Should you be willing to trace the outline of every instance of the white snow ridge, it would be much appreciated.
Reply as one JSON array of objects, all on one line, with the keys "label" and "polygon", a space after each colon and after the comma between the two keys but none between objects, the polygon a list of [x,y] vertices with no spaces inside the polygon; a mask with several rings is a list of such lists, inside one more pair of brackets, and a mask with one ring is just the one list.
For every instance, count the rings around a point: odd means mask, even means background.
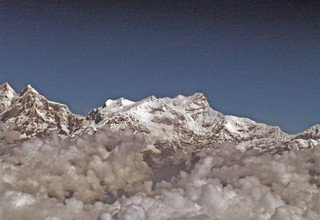
[{"label": "white snow ridge", "polygon": [[6,83],[0,86],[0,220],[196,220],[265,220],[320,219],[320,166],[319,159],[320,125],[316,125],[298,135],[288,135],[278,128],[255,122],[246,118],[224,115],[211,108],[205,96],[199,93],[188,97],[180,95],[174,98],[157,98],[152,96],[137,102],[125,99],[109,100],[101,107],[93,109],[87,116],[74,115],[65,105],[47,100],[30,85],[18,94]]}]

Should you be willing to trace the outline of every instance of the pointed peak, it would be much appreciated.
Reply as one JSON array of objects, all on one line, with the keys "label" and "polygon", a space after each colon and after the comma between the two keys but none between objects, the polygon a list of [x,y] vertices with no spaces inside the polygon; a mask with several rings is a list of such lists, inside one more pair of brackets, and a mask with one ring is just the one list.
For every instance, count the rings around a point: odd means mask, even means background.
[{"label": "pointed peak", "polygon": [[5,83],[1,84],[0,87],[0,91],[1,97],[5,97],[10,99],[14,98],[17,94],[16,93],[12,88],[6,81]]},{"label": "pointed peak", "polygon": [[1,88],[10,87],[9,83],[7,82],[4,83],[0,85]]},{"label": "pointed peak", "polygon": [[37,92],[38,91],[34,89],[31,85],[32,84],[28,84],[26,87],[26,88],[23,89],[20,94],[21,96],[25,94],[25,93],[29,93],[40,94]]},{"label": "pointed peak", "polygon": [[26,88],[30,89],[34,89],[31,84],[28,84]]},{"label": "pointed peak", "polygon": [[6,82],[0,85],[0,90],[5,91],[14,91],[11,86],[10,86],[8,82]]}]

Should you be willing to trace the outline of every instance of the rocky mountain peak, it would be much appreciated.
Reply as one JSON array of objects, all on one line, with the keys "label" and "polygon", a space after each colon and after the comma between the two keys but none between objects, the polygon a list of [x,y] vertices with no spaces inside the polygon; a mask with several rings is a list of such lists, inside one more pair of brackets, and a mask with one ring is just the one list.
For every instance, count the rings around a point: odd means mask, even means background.
[{"label": "rocky mountain peak", "polygon": [[10,86],[8,82],[6,82],[0,85],[0,90],[1,92],[8,91],[14,92],[14,91],[11,86]]},{"label": "rocky mountain peak", "polygon": [[10,106],[13,100],[17,95],[16,93],[8,83],[7,82],[0,85],[0,115]]},{"label": "rocky mountain peak", "polygon": [[195,102],[200,102],[198,103],[203,102],[208,103],[208,101],[206,97],[203,93],[196,93],[191,96],[189,97]]},{"label": "rocky mountain peak", "polygon": [[80,126],[83,117],[74,114],[70,111],[66,105],[61,104],[49,101],[45,97],[41,95],[30,84],[19,93],[20,94],[15,96],[14,102],[10,103],[2,112],[0,115],[0,119],[2,122],[16,126],[17,129],[27,137],[38,136],[42,136],[47,135],[53,132],[56,132],[62,136],[66,136],[72,133],[76,129]]},{"label": "rocky mountain peak", "polygon": [[0,85],[0,93],[1,97],[13,98],[17,95],[16,93],[8,83],[7,82]]},{"label": "rocky mountain peak", "polygon": [[20,96],[22,97],[22,96],[31,94],[34,95],[40,95],[38,91],[35,89],[29,84],[20,92]]},{"label": "rocky mountain peak", "polygon": [[320,124],[316,124],[305,131],[297,135],[296,134],[296,138],[304,139],[307,140],[307,139],[320,140]]}]

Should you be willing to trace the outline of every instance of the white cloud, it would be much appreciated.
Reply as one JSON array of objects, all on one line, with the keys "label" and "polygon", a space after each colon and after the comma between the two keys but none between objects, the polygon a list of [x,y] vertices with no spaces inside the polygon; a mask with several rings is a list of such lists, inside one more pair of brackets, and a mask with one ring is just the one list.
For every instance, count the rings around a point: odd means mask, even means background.
[{"label": "white cloud", "polygon": [[256,155],[255,153],[241,152],[227,145],[221,145],[213,149],[203,150],[198,155],[201,159],[192,167],[190,161],[184,163],[191,167],[191,171],[184,169],[176,177],[158,182],[153,182],[153,171],[143,159],[142,151],[146,148],[144,141],[141,136],[126,132],[117,134],[105,131],[92,136],[83,137],[75,142],[63,141],[56,137],[44,140],[35,139],[8,145],[8,140],[2,139],[0,145],[1,154],[0,159],[0,219],[13,220],[19,219],[32,220],[98,219],[103,220],[117,219],[126,220],[144,219],[159,220],[180,220],[184,219],[194,220],[219,219],[223,220],[238,219],[276,220],[281,219],[320,219],[320,195],[318,185],[320,185],[320,150],[316,148],[303,151],[296,151],[286,152],[282,155]]}]

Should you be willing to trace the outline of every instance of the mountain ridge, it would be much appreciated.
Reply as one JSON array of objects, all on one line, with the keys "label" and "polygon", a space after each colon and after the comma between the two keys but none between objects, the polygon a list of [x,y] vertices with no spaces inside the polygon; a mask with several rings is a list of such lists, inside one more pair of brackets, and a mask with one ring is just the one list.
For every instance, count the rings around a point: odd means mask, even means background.
[{"label": "mountain ridge", "polygon": [[44,137],[55,133],[64,138],[76,138],[82,135],[89,135],[106,126],[115,131],[129,128],[134,132],[142,133],[150,146],[165,142],[165,144],[175,149],[185,145],[209,145],[213,143],[230,141],[235,143],[236,147],[241,150],[255,149],[264,151],[279,148],[308,148],[316,146],[320,141],[320,124],[315,125],[303,132],[293,135],[285,133],[278,127],[256,122],[251,119],[229,115],[225,115],[211,108],[206,97],[201,92],[190,96],[179,95],[173,98],[158,98],[151,96],[136,102],[121,97],[115,100],[108,99],[103,106],[94,109],[85,116],[72,113],[66,105],[55,102],[49,101],[29,84],[19,93],[15,92],[7,82],[0,86],[0,121],[7,125],[14,126],[26,139],[37,136]]}]

